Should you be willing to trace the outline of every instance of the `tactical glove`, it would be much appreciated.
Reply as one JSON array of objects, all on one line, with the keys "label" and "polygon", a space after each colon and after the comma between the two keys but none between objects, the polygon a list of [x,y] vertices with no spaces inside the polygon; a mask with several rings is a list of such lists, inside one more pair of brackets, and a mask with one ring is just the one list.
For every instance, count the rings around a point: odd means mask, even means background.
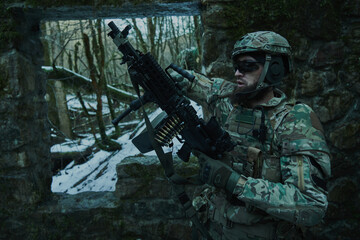
[{"label": "tactical glove", "polygon": [[177,87],[181,89],[182,94],[186,95],[186,93],[191,84],[191,82],[187,79],[181,75],[175,72],[173,72],[170,74],[172,78],[176,83]]},{"label": "tactical glove", "polygon": [[215,160],[202,153],[198,151],[194,150],[194,155],[198,157],[200,164],[200,168],[199,177],[201,181],[210,185],[220,188],[224,189],[232,194],[235,187],[237,183],[242,176],[236,172],[227,165],[219,160]]}]

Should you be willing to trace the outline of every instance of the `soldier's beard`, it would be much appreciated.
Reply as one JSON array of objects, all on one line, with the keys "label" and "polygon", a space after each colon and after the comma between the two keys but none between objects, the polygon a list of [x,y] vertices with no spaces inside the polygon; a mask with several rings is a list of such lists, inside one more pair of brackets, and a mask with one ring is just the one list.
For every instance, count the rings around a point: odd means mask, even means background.
[{"label": "soldier's beard", "polygon": [[230,99],[232,103],[234,103],[239,104],[247,101],[248,100],[252,99],[257,96],[263,91],[261,90],[256,90],[257,84],[258,83],[254,83],[254,84],[241,88],[235,87],[234,90],[230,96]]}]

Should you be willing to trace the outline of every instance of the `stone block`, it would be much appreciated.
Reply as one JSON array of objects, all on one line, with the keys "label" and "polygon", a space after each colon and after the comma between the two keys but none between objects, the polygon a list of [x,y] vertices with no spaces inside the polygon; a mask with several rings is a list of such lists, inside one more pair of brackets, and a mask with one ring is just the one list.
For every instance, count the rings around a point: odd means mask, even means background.
[{"label": "stone block", "polygon": [[[157,157],[155,156],[151,156],[147,157],[129,157],[125,159],[119,164],[117,166],[117,170],[118,180],[116,184],[116,194],[121,199],[145,199],[149,198],[172,199],[176,198],[172,190],[172,186],[164,175],[164,171]],[[185,177],[190,176],[197,173],[197,167],[196,163],[184,163],[175,156],[174,162],[174,166],[178,174]],[[188,194],[192,194],[195,190],[191,187]]]},{"label": "stone block", "polygon": [[3,151],[11,151],[16,150],[24,144],[23,142],[24,142],[21,135],[21,131],[19,127],[14,121],[16,120],[10,118],[10,119],[5,120],[1,120],[0,133],[0,150]]},{"label": "stone block", "polygon": [[325,81],[324,77],[321,73],[316,71],[311,70],[303,73],[302,76],[300,83],[301,88],[300,88],[302,97],[303,96],[315,96],[322,92],[324,87],[324,81]]},{"label": "stone block", "polygon": [[234,72],[232,67],[231,54],[235,41],[229,41],[228,37],[224,31],[219,29],[211,29],[204,32],[203,37],[203,56],[202,63],[206,70],[206,74],[210,77],[219,77],[229,79],[234,79]]},{"label": "stone block", "polygon": [[36,68],[28,58],[21,53],[15,50],[12,50],[0,58],[0,63],[3,67],[5,64],[7,75],[6,73],[7,84],[4,90],[6,90],[8,96],[16,97],[17,98],[22,97],[31,93],[36,90],[37,86],[36,82],[38,78],[37,75]]},{"label": "stone block", "polygon": [[319,99],[317,99],[315,105],[314,103],[314,108],[318,114],[319,118],[323,123],[343,117],[350,109],[353,103],[354,97],[352,93],[346,90],[342,89],[337,89],[329,91],[325,94],[321,95]]},{"label": "stone block", "polygon": [[360,15],[360,5],[359,1],[347,0],[345,1],[343,1],[343,3],[341,11],[342,15],[344,15],[350,17],[359,17]]},{"label": "stone block", "polygon": [[215,28],[220,30],[221,29],[226,29],[230,27],[230,22],[226,20],[228,18],[225,13],[223,7],[219,4],[212,4],[207,7],[207,10],[202,13],[202,20],[203,24],[207,25],[207,27]]},{"label": "stone block", "polygon": [[17,207],[27,205],[32,205],[38,203],[41,199],[41,194],[37,188],[35,183],[32,178],[29,177],[27,173],[20,174],[17,172],[12,175],[0,175],[0,188],[1,192],[0,203],[1,206]]},{"label": "stone block", "polygon": [[223,48],[219,46],[219,37],[215,31],[209,30],[204,32],[203,37],[203,64],[206,66],[210,65],[213,62],[217,59],[218,59],[220,55],[222,55]]},{"label": "stone block", "polygon": [[30,162],[27,156],[25,151],[21,151],[23,152],[4,152],[0,157],[0,165],[1,169],[5,170],[14,169],[19,169],[23,168],[28,167],[30,166]]},{"label": "stone block", "polygon": [[333,145],[338,148],[342,150],[351,149],[360,146],[360,137],[359,139],[360,133],[360,122],[349,122],[351,123],[346,123],[346,124],[337,128],[331,132],[330,133],[330,140]]},{"label": "stone block", "polygon": [[298,46],[293,53],[293,57],[296,59],[302,60],[303,61],[307,60],[309,56],[309,52],[310,44],[308,39],[306,38],[300,38],[298,41]]},{"label": "stone block", "polygon": [[335,64],[338,64],[344,61],[344,43],[339,41],[340,42],[330,42],[325,44],[319,48],[314,51],[310,57],[309,62],[313,67],[322,67]]},{"label": "stone block", "polygon": [[353,180],[349,178],[344,177],[339,179],[338,179],[329,190],[328,200],[331,202],[342,203],[346,202],[347,201],[356,195],[357,191],[357,185]]}]

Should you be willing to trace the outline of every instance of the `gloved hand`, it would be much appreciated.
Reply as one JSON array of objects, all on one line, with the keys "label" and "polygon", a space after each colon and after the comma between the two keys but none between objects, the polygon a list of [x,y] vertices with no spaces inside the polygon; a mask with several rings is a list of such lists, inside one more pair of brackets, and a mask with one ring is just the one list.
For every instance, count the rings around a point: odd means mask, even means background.
[{"label": "gloved hand", "polygon": [[215,160],[209,157],[203,153],[195,150],[193,150],[194,155],[198,157],[200,164],[200,169],[199,176],[201,181],[210,185],[220,188],[224,189],[232,194],[235,187],[238,181],[242,176],[236,172],[227,165],[219,160]]},{"label": "gloved hand", "polygon": [[181,75],[174,71],[170,74],[173,79],[175,80],[176,84],[181,90],[182,94],[186,95],[186,93],[191,84],[191,82],[187,79]]}]

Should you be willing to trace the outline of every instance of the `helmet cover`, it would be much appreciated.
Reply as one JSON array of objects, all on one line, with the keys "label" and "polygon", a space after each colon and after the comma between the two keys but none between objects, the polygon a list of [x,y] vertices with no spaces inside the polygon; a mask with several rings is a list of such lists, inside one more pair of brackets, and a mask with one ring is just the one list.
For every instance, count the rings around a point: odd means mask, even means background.
[{"label": "helmet cover", "polygon": [[239,40],[235,43],[234,48],[232,52],[232,59],[234,59],[237,55],[244,54],[252,52],[263,52],[267,53],[271,55],[282,55],[291,56],[291,48],[288,42],[285,38],[278,34],[274,32],[268,31],[259,31],[257,32],[249,33],[245,35]]}]

